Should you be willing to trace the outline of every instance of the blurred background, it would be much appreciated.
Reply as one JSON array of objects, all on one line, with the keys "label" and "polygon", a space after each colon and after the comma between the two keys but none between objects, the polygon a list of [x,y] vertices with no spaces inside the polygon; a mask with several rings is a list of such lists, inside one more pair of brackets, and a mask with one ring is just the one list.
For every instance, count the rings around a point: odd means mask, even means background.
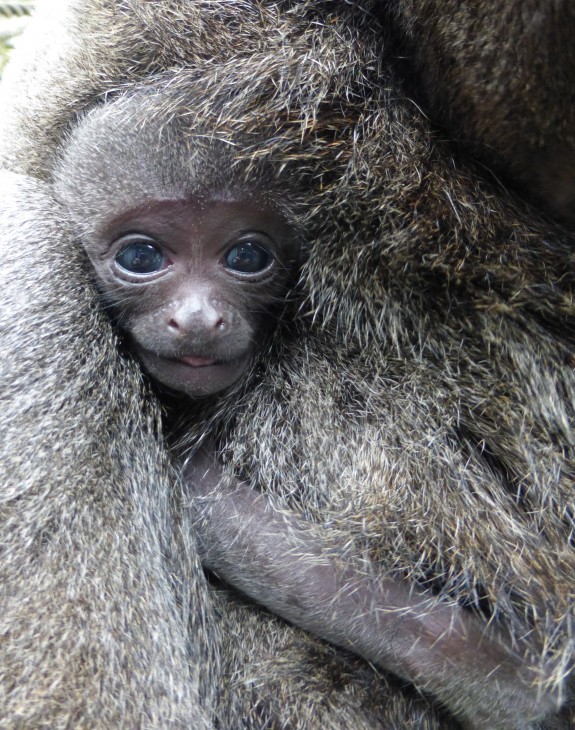
[{"label": "blurred background", "polygon": [[17,40],[28,20],[31,11],[38,0],[19,0],[16,2],[3,2],[0,0],[0,75],[9,56],[10,52]]}]

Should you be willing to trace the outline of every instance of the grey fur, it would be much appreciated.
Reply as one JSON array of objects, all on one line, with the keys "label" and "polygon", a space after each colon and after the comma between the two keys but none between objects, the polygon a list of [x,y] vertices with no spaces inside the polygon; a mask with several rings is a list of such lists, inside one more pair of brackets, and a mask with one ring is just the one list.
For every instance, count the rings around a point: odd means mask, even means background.
[{"label": "grey fur", "polygon": [[[205,108],[192,110],[256,134],[278,127],[275,147],[249,154],[296,157],[300,170],[312,183],[306,220],[311,248],[302,283],[308,306],[294,331],[281,329],[263,381],[221,408],[225,419],[217,429],[230,469],[269,491],[278,504],[330,527],[341,550],[366,551],[386,569],[404,572],[472,605],[489,607],[497,624],[512,632],[519,650],[542,667],[542,698],[569,697],[567,675],[572,663],[573,551],[571,544],[573,463],[573,241],[521,212],[501,188],[489,186],[439,142],[413,103],[404,100],[402,87],[375,50],[378,44],[357,8],[308,3],[280,6],[252,3],[132,3],[87,2],[62,28],[70,43],[54,64],[47,58],[31,84],[38,91],[49,78],[51,91],[26,98],[26,76],[12,72],[22,87],[5,115],[3,157],[8,166],[49,179],[54,153],[73,117],[120,86],[139,86],[160,68],[174,101],[162,114],[185,115],[189,66],[195,84],[206,84]],[[220,725],[230,727],[453,727],[434,707],[349,657],[218,590],[219,614],[210,631],[228,636],[217,708]],[[519,717],[512,697],[485,698],[470,725],[477,727],[538,727],[541,716]],[[77,39],[88,38],[95,62],[87,63]],[[59,709],[42,698],[47,715],[57,727]],[[218,64],[205,61],[206,36]],[[190,641],[202,650],[202,631],[190,633]],[[66,694],[72,708],[78,695]]]},{"label": "grey fur", "polygon": [[[4,171],[1,178],[0,231],[3,299],[0,313],[3,421],[1,518],[3,534],[0,673],[2,690],[1,728],[137,727],[210,727],[198,697],[214,681],[205,676],[218,657],[203,640],[211,609],[202,574],[191,550],[183,548],[177,521],[173,521],[173,473],[161,445],[158,409],[147,395],[138,367],[119,358],[117,338],[95,299],[84,258],[64,224],[65,216],[45,184]],[[199,638],[194,645],[186,643],[188,603],[195,605],[190,627]],[[124,445],[112,435],[126,431],[134,436]]]},{"label": "grey fur", "polygon": [[[229,489],[212,475],[207,489],[203,472],[192,453],[187,480],[193,494],[212,491],[207,514],[201,514],[195,529],[201,537],[203,563],[281,616],[347,648],[433,693],[450,707],[473,718],[483,712],[490,723],[508,704],[518,719],[548,714],[554,707],[554,693],[539,698],[537,688],[528,688],[537,678],[537,667],[521,661],[521,653],[506,649],[477,622],[448,604],[434,605],[430,596],[411,589],[407,582],[385,576],[385,558],[374,567],[353,553],[366,553],[364,546],[354,550],[345,532],[331,531],[331,545],[324,545],[308,524],[303,526],[291,517],[276,515],[256,489],[237,486]],[[319,155],[306,182],[306,166],[298,164],[298,151],[302,158],[321,147],[317,136],[308,141],[293,125],[275,119],[273,140],[262,135],[248,150],[227,121],[209,129],[201,103],[196,117],[192,101],[200,98],[193,76],[114,100],[88,114],[65,141],[55,175],[55,188],[69,211],[95,269],[103,297],[131,339],[137,339],[139,313],[160,312],[154,327],[157,337],[163,336],[163,311],[170,311],[173,284],[179,292],[179,266],[147,284],[120,286],[110,272],[111,230],[118,230],[114,220],[123,220],[121,228],[151,234],[168,254],[192,248],[198,257],[205,233],[195,243],[191,233],[161,225],[169,208],[159,209],[162,201],[187,201],[192,212],[195,200],[240,199],[248,209],[250,196],[260,201],[260,190],[287,210],[295,228],[305,234],[310,212],[305,203],[313,196],[315,176],[324,169]],[[233,305],[239,316],[257,308],[258,290],[239,295],[231,281],[217,277],[194,284],[213,288],[213,296]],[[209,411],[223,406],[184,398],[179,407],[192,415],[194,431],[210,428]],[[285,421],[271,423],[277,435],[297,423],[297,411],[287,412]],[[272,164],[265,152],[279,145],[282,134],[286,159]],[[344,438],[339,446],[351,476],[358,466],[351,454],[345,456],[348,443]],[[236,391],[224,400],[224,417],[235,410]],[[322,408],[310,413],[329,432],[329,423]],[[142,220],[134,211],[157,210],[158,220]],[[233,118],[241,117],[243,94],[235,102]],[[357,441],[360,454],[362,437],[359,422],[351,443]],[[190,100],[185,110],[174,103],[174,88],[178,99]],[[282,346],[294,337],[289,331],[278,336]],[[200,325],[189,333],[192,341],[202,336]],[[217,86],[213,84],[212,104],[218,109]],[[223,92],[229,100],[234,94],[223,82]],[[260,346],[266,335],[261,330],[255,338]],[[336,165],[327,157],[325,174]],[[248,389],[263,380],[255,374]],[[378,415],[366,406],[367,420]],[[206,226],[198,220],[198,231]]]}]

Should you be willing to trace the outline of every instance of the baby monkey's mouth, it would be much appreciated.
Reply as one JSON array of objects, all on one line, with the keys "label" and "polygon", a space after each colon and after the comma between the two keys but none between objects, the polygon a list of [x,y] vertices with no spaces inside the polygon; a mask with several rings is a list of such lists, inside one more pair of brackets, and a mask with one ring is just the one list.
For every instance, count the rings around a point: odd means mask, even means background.
[{"label": "baby monkey's mouth", "polygon": [[162,354],[140,347],[137,352],[145,368],[151,376],[164,385],[195,398],[214,394],[227,388],[235,382],[246,370],[250,361],[250,352],[237,353],[223,353],[219,356],[214,353],[191,354],[169,353]]},{"label": "baby monkey's mouth", "polygon": [[215,358],[210,358],[194,356],[187,356],[176,359],[178,361],[184,363],[192,367],[204,367],[222,363]]}]

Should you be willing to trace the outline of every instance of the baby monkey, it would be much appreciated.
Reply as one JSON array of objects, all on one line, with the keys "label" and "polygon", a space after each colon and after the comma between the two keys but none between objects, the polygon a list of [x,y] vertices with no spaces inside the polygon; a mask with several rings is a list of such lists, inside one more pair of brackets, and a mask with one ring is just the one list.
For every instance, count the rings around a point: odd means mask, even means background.
[{"label": "baby monkey", "polygon": [[[197,131],[192,134],[177,117],[162,123],[152,115],[139,114],[138,94],[93,110],[77,126],[66,143],[55,171],[56,190],[68,209],[96,274],[102,296],[147,372],[161,385],[196,400],[224,393],[243,377],[258,377],[252,367],[296,278],[302,240],[300,178],[285,165],[276,170],[237,154],[241,142],[228,143]],[[499,639],[484,634],[484,627],[472,614],[455,605],[441,603],[401,578],[383,576],[365,559],[338,558],[337,547],[328,543],[319,526],[307,523],[297,515],[274,510],[266,496],[223,474],[214,449],[204,445],[188,458],[183,472],[196,512],[197,539],[204,566],[280,616],[375,663],[435,695],[469,727],[489,727],[474,716],[476,709],[490,703],[490,687],[510,697],[529,719],[553,710],[537,697],[534,670]],[[470,698],[470,688],[477,688],[478,698]]]}]

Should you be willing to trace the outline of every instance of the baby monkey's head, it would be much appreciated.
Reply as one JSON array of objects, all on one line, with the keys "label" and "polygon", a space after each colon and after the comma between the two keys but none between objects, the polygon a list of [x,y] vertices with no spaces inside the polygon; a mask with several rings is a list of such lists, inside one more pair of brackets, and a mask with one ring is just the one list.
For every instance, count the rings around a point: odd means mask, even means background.
[{"label": "baby monkey's head", "polygon": [[144,123],[134,124],[139,99],[135,96],[93,110],[75,127],[62,152],[55,172],[56,188],[78,228],[79,235],[96,272],[101,293],[147,371],[162,384],[195,397],[213,394],[233,384],[246,370],[290,284],[299,256],[299,237],[289,219],[288,195],[273,189],[264,171],[239,159],[235,147],[184,131],[180,123],[151,117]]}]

